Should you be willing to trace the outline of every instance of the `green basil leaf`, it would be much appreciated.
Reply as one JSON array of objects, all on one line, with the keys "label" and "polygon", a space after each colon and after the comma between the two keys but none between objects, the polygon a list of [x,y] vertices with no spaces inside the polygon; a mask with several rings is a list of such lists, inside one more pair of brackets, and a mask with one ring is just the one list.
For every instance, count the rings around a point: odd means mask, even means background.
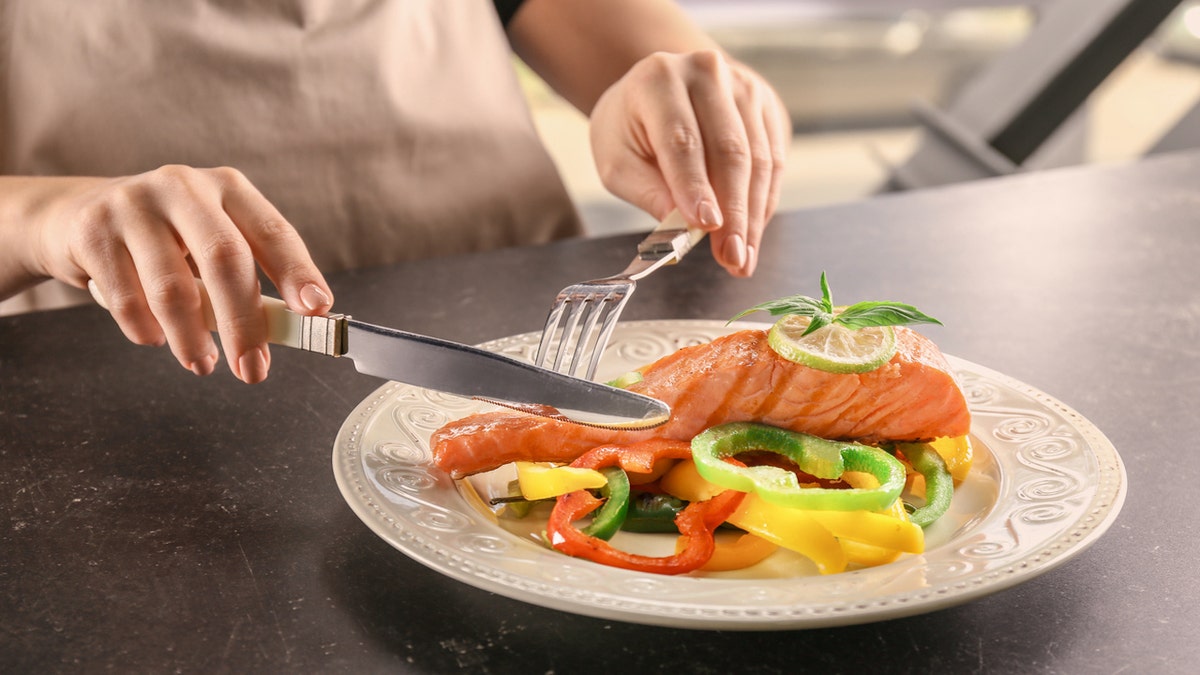
[{"label": "green basil leaf", "polygon": [[771,301],[765,302],[745,310],[732,317],[728,322],[733,322],[750,314],[760,311],[765,311],[774,316],[788,315],[793,314],[803,316],[814,316],[819,313],[825,312],[825,308],[820,301],[810,297],[801,295],[794,295]]},{"label": "green basil leaf", "polygon": [[802,337],[811,333],[834,322],[835,321],[834,314],[823,312],[812,317],[809,324],[805,330],[801,335]]},{"label": "green basil leaf", "polygon": [[853,304],[835,316],[832,295],[826,274],[822,272],[820,280],[822,299],[801,295],[794,295],[762,303],[741,312],[730,319],[730,323],[758,311],[764,311],[773,316],[795,315],[809,317],[810,322],[803,335],[807,335],[833,322],[853,330],[869,327],[888,326],[899,326],[922,323],[942,325],[940,321],[925,314],[913,306],[905,303],[872,301]]},{"label": "green basil leaf", "polygon": [[896,326],[920,323],[941,324],[938,320],[923,313],[912,305],[893,302],[860,302],[846,308],[833,320],[837,323],[851,329],[878,326]]},{"label": "green basil leaf", "polygon": [[826,274],[823,270],[820,279],[820,284],[822,291],[823,304],[824,308],[827,313],[833,313],[833,308],[832,297],[830,287],[827,280]]}]

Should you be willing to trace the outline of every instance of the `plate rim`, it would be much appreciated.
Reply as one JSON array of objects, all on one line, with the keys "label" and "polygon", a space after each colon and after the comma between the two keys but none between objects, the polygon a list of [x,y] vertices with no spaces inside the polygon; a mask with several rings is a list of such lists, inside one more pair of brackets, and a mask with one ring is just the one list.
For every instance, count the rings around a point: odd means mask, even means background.
[{"label": "plate rim", "polygon": [[[352,510],[376,535],[410,558],[442,574],[479,589],[535,605],[586,616],[651,625],[714,630],[786,630],[829,627],[889,620],[956,606],[1012,587],[1053,570],[1088,549],[1113,525],[1123,506],[1129,485],[1124,465],[1113,444],[1096,426],[1071,407],[1040,390],[994,370],[951,355],[945,356],[956,373],[967,369],[1057,412],[1086,442],[1084,449],[1097,464],[1096,492],[1087,510],[1064,527],[1062,536],[1000,567],[949,585],[935,585],[920,592],[906,591],[880,595],[869,601],[773,606],[766,608],[716,606],[705,608],[652,595],[641,599],[604,591],[564,593],[553,583],[484,566],[399,522],[368,488],[369,482],[362,474],[361,435],[376,411],[399,392],[425,390],[391,381],[380,386],[355,406],[338,431],[333,448],[333,469],[339,490]],[[847,571],[834,576],[760,580],[670,577],[671,584],[703,584],[715,589],[726,584],[769,586],[782,582],[800,585],[855,578],[883,568]],[[729,331],[765,324],[742,322],[726,326],[724,321],[697,319],[662,319],[622,322],[617,331],[656,327]],[[499,348],[508,342],[528,340],[534,333],[524,333],[485,342],[483,348]],[[900,570],[920,566],[923,556],[909,556],[883,567]],[[606,568],[606,575],[627,575],[630,582],[649,579],[645,574]],[[562,556],[564,569],[595,564]],[[462,507],[475,510],[459,495]],[[614,344],[619,344],[621,333],[615,333]],[[451,485],[449,477],[432,468]],[[497,531],[516,537],[496,525]],[[973,410],[972,435],[976,425]]]}]

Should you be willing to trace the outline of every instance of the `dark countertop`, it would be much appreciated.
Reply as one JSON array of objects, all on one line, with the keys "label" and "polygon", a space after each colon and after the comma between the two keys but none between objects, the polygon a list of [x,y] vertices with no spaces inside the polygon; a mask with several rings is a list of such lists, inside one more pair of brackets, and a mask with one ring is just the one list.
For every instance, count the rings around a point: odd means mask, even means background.
[{"label": "dark countertop", "polygon": [[[946,352],[1002,372],[1059,398],[1096,424],[1118,449],[1129,473],[1128,501],[1116,523],[1094,546],[1050,572],[1013,588],[950,609],[863,626],[779,632],[717,632],[650,627],[584,617],[530,605],[463,585],[408,559],[371,533],[349,509],[335,485],[329,461],[334,437],[351,410],[382,383],[332,359],[275,347],[268,382],[246,387],[222,369],[210,378],[196,378],[176,365],[167,350],[129,345],[104,311],[93,307],[0,318],[0,612],[0,669],[9,672],[93,671],[274,672],[588,672],[603,662],[630,672],[793,672],[798,665],[822,672],[1184,672],[1200,660],[1200,595],[1192,569],[1200,554],[1193,516],[1200,472],[1187,445],[1200,393],[1200,155],[1192,152],[1126,165],[1072,169],[872,199],[861,203],[781,214],[769,231],[754,279],[730,280],[701,252],[641,283],[623,318],[726,318],[754,302],[796,292],[814,293],[821,269],[829,273],[836,299],[893,298],[913,303],[946,323],[925,330]],[[369,321],[470,343],[539,329],[552,295],[568,283],[615,272],[629,260],[636,237],[572,241],[332,276],[339,310]]]}]

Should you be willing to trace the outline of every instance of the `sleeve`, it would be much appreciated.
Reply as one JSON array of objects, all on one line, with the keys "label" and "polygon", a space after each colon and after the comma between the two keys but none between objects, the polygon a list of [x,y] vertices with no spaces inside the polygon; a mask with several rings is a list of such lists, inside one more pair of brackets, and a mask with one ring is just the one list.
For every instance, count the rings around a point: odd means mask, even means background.
[{"label": "sleeve", "polygon": [[523,0],[493,0],[495,7],[503,25],[507,26],[522,4]]}]

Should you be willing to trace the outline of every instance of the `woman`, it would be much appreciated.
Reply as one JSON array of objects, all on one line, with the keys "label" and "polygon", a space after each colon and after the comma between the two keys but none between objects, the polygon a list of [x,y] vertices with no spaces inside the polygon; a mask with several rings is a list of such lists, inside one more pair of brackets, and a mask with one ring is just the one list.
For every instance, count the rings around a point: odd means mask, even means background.
[{"label": "woman", "polygon": [[762,230],[777,204],[780,174],[791,127],[776,94],[754,72],[726,57],[669,0],[295,0],[158,2],[80,3],[69,0],[32,0],[3,4],[0,40],[6,47],[0,101],[0,300],[53,278],[79,293],[92,280],[128,339],[139,344],[168,344],[181,365],[202,376],[214,371],[219,352],[201,317],[195,276],[207,283],[229,368],[248,384],[264,380],[270,367],[256,271],[261,267],[292,310],[310,315],[329,311],[334,296],[320,272],[521,243],[543,242],[580,233],[575,212],[534,131],[510,65],[510,48],[590,120],[594,156],[606,188],[660,219],[677,207],[689,222],[710,231],[713,255],[732,275],[751,275]]}]

